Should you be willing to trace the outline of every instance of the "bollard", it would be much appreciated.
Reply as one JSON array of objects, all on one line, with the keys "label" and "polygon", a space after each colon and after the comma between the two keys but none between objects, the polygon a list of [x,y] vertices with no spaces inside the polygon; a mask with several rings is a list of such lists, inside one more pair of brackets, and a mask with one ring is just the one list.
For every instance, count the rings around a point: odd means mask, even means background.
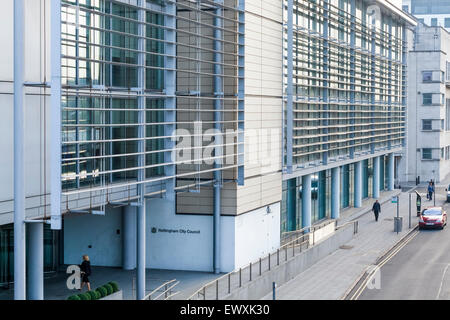
[{"label": "bollard", "polygon": [[262,272],[261,259],[260,257],[259,262],[259,274],[261,277]]},{"label": "bollard", "polygon": [[249,280],[251,283],[252,279],[252,263],[250,262],[249,270],[250,272]]},{"label": "bollard", "polygon": [[239,287],[243,286],[242,285],[242,268],[240,268],[239,271]]},{"label": "bollard", "polygon": [[273,282],[273,287],[272,285],[273,289],[273,300],[276,300],[276,284],[277,283]]},{"label": "bollard", "polygon": [[220,299],[219,298],[219,292],[218,288],[219,284],[219,280],[216,280],[216,300]]}]

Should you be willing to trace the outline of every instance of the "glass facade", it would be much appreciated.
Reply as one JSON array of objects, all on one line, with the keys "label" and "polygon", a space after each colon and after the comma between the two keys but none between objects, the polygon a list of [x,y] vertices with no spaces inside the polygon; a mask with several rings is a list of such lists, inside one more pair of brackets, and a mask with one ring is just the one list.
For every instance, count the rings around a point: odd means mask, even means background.
[{"label": "glass facade", "polygon": [[[14,233],[13,224],[0,226],[0,286],[6,287],[14,281]],[[56,272],[59,264],[59,231],[50,230],[50,225],[44,223],[44,272]]]},{"label": "glass facade", "polygon": [[[369,4],[360,0],[355,1],[355,7],[350,0],[295,0],[293,7],[293,91],[293,134],[292,163],[298,166],[327,164],[331,160],[338,160],[356,155],[402,146],[405,135],[405,126],[406,66],[403,61],[406,50],[405,27],[401,22],[383,13],[379,22],[374,27],[370,24],[367,9]],[[285,85],[290,81],[287,70],[288,61],[285,57]],[[287,57],[287,39],[285,47]]]},{"label": "glass facade", "polygon": [[[200,145],[201,150],[196,150],[193,143],[183,144],[183,152],[201,156],[195,160],[208,164],[202,166],[177,163],[176,143],[194,134],[194,124],[202,122],[204,131],[214,127],[223,135],[231,130],[228,146],[217,158],[228,159],[220,169],[229,171],[230,178],[236,177],[238,168],[243,169],[243,157],[239,153],[243,146],[243,129],[244,27],[243,0],[225,0],[223,5],[188,1],[145,0],[143,7],[117,0],[63,0],[62,5],[62,178],[63,196],[83,189],[108,190],[115,185],[134,186],[137,181],[157,182],[164,188],[164,181],[183,175],[182,183],[191,184],[212,176],[213,165],[209,160],[208,144]],[[213,88],[216,79],[222,83],[222,88]],[[214,118],[215,108],[222,114],[220,119]],[[175,129],[187,129],[189,133],[180,134]]]},{"label": "glass facade", "polygon": [[[302,197],[303,193],[302,182],[302,178],[300,177],[283,181],[283,185],[281,209],[281,233],[298,230],[303,228],[302,221]],[[315,223],[331,216],[331,170],[327,170],[311,175],[311,223]]]},{"label": "glass facade", "polygon": [[447,0],[411,0],[411,12],[413,15],[416,14],[450,14],[450,2]]}]

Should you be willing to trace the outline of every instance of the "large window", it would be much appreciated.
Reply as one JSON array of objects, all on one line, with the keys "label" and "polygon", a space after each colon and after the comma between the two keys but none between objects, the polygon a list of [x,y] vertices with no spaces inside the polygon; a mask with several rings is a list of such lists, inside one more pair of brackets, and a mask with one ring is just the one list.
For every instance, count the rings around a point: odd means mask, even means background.
[{"label": "large window", "polygon": [[447,0],[411,0],[411,12],[413,15],[416,14],[449,14],[450,12],[450,2]]},{"label": "large window", "polygon": [[450,28],[450,18],[445,18],[445,28]]},{"label": "large window", "polygon": [[433,95],[430,93],[424,93],[423,96],[423,105],[432,105],[433,101],[432,99]]},{"label": "large window", "polygon": [[423,82],[430,82],[434,79],[432,78],[433,74],[432,71],[424,71],[422,74],[423,78]]},{"label": "large window", "polygon": [[423,148],[422,151],[422,159],[425,160],[431,160],[432,158],[432,149],[430,148]]},{"label": "large window", "polygon": [[427,131],[433,130],[432,129],[432,120],[422,120],[422,130]]}]

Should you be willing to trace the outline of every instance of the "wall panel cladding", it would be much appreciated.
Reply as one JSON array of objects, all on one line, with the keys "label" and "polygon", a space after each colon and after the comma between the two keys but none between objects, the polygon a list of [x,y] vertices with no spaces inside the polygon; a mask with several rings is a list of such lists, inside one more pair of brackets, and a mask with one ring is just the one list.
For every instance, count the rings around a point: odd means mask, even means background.
[{"label": "wall panel cladding", "polygon": [[[283,80],[282,75],[283,62],[282,57],[282,1],[245,0],[245,7],[245,142],[244,146],[245,154],[245,186],[238,186],[234,183],[225,184],[222,193],[222,214],[241,214],[281,200],[281,141]],[[206,199],[212,196],[212,188],[203,187],[198,194],[179,194],[177,198],[177,213],[207,213],[212,214],[212,202]]]}]

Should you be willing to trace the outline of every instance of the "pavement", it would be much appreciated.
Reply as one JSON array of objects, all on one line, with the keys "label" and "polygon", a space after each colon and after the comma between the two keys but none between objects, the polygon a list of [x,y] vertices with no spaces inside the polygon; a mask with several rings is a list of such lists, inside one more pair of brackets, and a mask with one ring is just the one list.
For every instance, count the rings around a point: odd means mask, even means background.
[{"label": "pavement", "polygon": [[[374,216],[371,212],[371,206],[365,209],[352,208],[341,213],[342,216],[339,221],[339,225],[352,220],[359,220],[359,230],[357,235],[344,246],[315,264],[292,280],[277,288],[276,297],[280,300],[334,300],[341,299],[358,278],[363,274],[368,267],[374,265],[378,259],[382,255],[395,245],[401,238],[409,232],[409,193],[397,190],[389,193],[382,192],[380,201],[381,205],[381,211],[378,222],[375,222]],[[397,204],[391,203],[390,199],[394,194],[399,194],[399,215],[403,217],[403,230],[399,233],[394,232],[394,220],[397,210]],[[436,196],[436,206],[445,202],[444,184],[437,186]],[[411,227],[413,228],[417,223],[415,204],[415,196],[412,196],[411,205]],[[427,200],[425,194],[425,186],[419,186],[417,191],[422,194],[422,207],[433,205],[432,201]],[[262,298],[268,300],[272,299],[272,292]],[[363,206],[373,203],[373,199],[364,201]]]},{"label": "pavement", "polygon": [[[169,280],[175,279],[181,282],[174,288],[174,292],[180,292],[172,298],[175,299],[185,299],[203,285],[220,276],[213,273],[186,271],[146,269],[146,282],[147,294]],[[91,289],[95,289],[111,281],[116,281],[123,292],[125,300],[135,300],[136,270],[126,271],[120,268],[102,267],[92,267],[92,274],[90,277],[91,285]],[[65,268],[63,266],[58,273],[46,276],[44,280],[44,300],[64,300],[70,295],[79,293],[79,291],[66,289],[66,281],[68,276],[65,272]],[[13,285],[8,289],[0,289],[0,300],[12,300],[14,296]],[[84,288],[83,293],[88,289]]]}]

